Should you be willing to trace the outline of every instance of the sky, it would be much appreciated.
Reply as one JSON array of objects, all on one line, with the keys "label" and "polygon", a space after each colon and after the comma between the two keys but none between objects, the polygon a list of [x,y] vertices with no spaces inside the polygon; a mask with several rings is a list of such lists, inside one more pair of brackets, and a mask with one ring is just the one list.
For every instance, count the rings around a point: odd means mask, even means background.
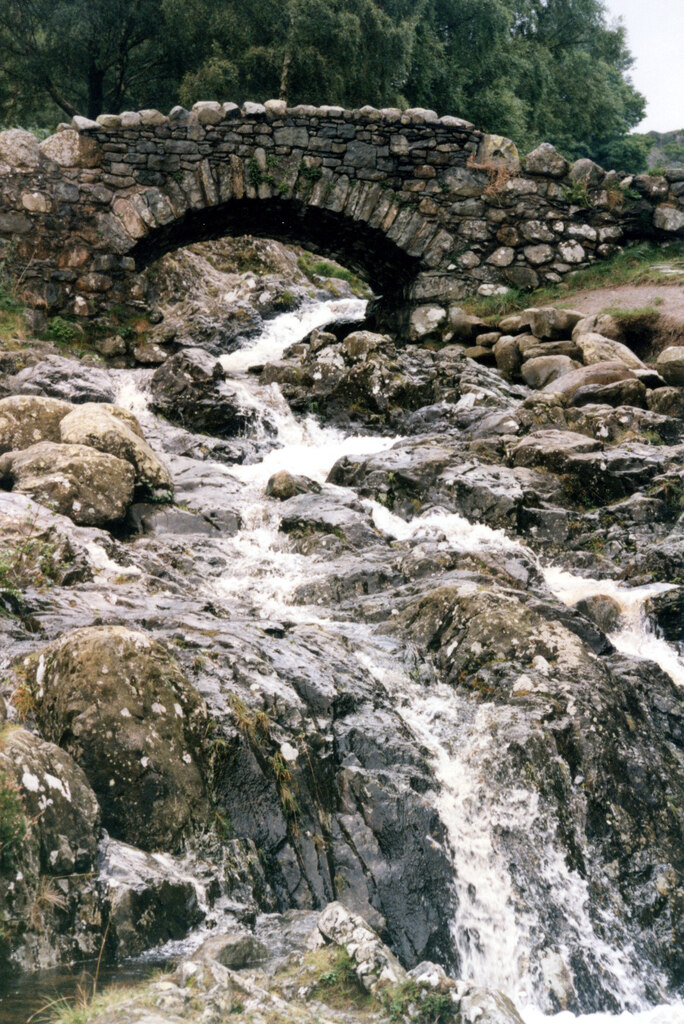
[{"label": "sky", "polygon": [[637,61],[631,70],[632,80],[639,91],[647,98],[646,118],[635,130],[665,132],[684,128],[684,0],[603,0],[611,19],[621,17],[627,30],[629,47]]}]

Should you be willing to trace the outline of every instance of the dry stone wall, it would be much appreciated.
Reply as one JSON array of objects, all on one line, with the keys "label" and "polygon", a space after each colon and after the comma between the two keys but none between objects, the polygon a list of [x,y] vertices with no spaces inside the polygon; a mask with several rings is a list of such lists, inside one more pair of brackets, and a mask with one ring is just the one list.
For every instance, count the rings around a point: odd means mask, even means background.
[{"label": "dry stone wall", "polygon": [[606,256],[629,238],[684,236],[684,170],[661,176],[626,177],[582,159],[571,166],[547,143],[521,160],[511,141],[482,133],[458,117],[438,117],[434,111],[288,107],[279,100],[264,104],[203,102],[188,111],[176,107],[168,116],[154,110],[102,116],[95,122],[77,117],[40,144],[30,133],[17,129],[0,133],[0,239],[28,302],[47,311],[94,316],[114,306],[145,307],[147,285],[141,271],[165,252],[192,242],[245,233],[296,243],[338,259],[365,277],[379,296],[378,319],[387,323],[412,320],[412,334],[419,336],[441,319],[449,305],[471,293],[560,281],[565,274]]}]

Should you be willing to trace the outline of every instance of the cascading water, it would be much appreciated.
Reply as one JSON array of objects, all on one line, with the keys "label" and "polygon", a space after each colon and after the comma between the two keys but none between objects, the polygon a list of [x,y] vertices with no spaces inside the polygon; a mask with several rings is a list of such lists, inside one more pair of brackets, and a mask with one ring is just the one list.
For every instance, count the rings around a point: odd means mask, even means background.
[{"label": "cascading water", "polygon": [[[594,928],[588,910],[590,896],[582,879],[567,867],[533,793],[521,785],[495,792],[488,783],[497,752],[492,743],[501,709],[497,704],[473,705],[446,684],[421,685],[389,658],[374,638],[371,627],[360,623],[335,623],[335,628],[350,635],[360,664],[380,686],[419,745],[427,751],[436,782],[433,798],[446,829],[453,866],[456,910],[452,931],[463,978],[478,986],[502,989],[524,1007],[529,1024],[536,1024],[540,990],[550,984],[562,989],[572,956],[584,947],[616,1003],[637,1012],[629,1019],[650,1024],[673,1024],[684,1020],[684,1009],[676,1006],[645,1012],[644,988],[628,948],[614,949]],[[314,417],[295,418],[276,385],[262,387],[247,371],[250,367],[280,358],[288,346],[339,315],[362,316],[364,304],[355,300],[323,304],[275,319],[255,342],[220,359],[243,403],[274,429],[278,446],[253,465],[231,466],[205,462],[220,487],[221,480],[238,482],[241,528],[234,536],[218,535],[202,542],[220,556],[222,571],[202,581],[203,596],[220,601],[247,597],[257,616],[330,625],[319,609],[291,602],[296,589],[319,571],[313,559],[295,552],[279,530],[280,516],[277,504],[264,498],[264,485],[273,472],[286,469],[323,483],[333,464],[342,456],[378,453],[395,444],[396,436],[350,436],[341,430],[321,426]],[[623,625],[611,638],[618,650],[657,661],[678,685],[684,685],[684,666],[676,651],[650,631],[643,607],[654,588],[630,590],[605,581],[587,580],[554,568],[543,570],[549,589],[567,605],[594,594],[613,596],[623,609]],[[436,508],[407,522],[376,502],[365,501],[376,530],[387,539],[417,545],[429,541],[458,552],[493,551],[515,553],[536,566],[534,553],[504,533]],[[534,840],[544,873],[546,889],[566,923],[567,948],[556,948],[535,962],[534,953],[545,925],[538,904],[525,905],[516,890],[496,836],[508,830],[527,834]],[[135,413],[155,447],[167,449],[176,429],[152,416],[144,394],[148,372],[119,371],[117,402]],[[108,573],[112,564],[102,551],[101,570]]]}]

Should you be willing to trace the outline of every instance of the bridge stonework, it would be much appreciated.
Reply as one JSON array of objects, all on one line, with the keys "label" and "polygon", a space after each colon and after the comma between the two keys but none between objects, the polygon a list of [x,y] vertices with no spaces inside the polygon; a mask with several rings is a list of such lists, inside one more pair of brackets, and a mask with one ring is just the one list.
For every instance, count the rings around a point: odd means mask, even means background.
[{"label": "bridge stonework", "polygon": [[96,316],[115,306],[146,308],[148,286],[142,271],[164,253],[180,246],[227,235],[251,234],[300,244],[342,262],[365,278],[379,297],[376,313],[380,325],[409,327],[415,338],[430,329],[448,306],[475,292],[486,293],[505,286],[526,288],[561,280],[563,275],[608,255],[629,238],[684,235],[684,172],[632,177],[604,171],[586,159],[571,166],[547,144],[520,160],[512,142],[477,131],[469,122],[428,111],[293,107],[273,100],[262,104],[199,103],[189,112],[177,107],[167,116],[155,111],[100,116],[96,123],[79,117],[40,144],[30,133],[15,129],[0,134],[0,257],[13,269],[27,303],[51,313]]}]

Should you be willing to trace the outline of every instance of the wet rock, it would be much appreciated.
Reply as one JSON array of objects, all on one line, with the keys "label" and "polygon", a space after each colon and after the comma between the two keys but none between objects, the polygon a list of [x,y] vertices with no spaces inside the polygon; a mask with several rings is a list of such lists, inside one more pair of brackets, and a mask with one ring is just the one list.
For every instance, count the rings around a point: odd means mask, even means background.
[{"label": "wet rock", "polygon": [[684,386],[684,347],[680,346],[672,346],[663,350],[658,357],[656,361],[656,368],[665,380],[667,384],[680,387]]},{"label": "wet rock", "polygon": [[460,1001],[459,1010],[461,1018],[465,1024],[521,1024],[522,1019],[514,1004],[505,994],[488,990],[475,988],[467,991]]},{"label": "wet rock", "polygon": [[168,470],[144,440],[139,424],[133,415],[116,407],[86,403],[71,412],[61,420],[59,431],[62,442],[66,444],[85,445],[129,462],[134,467],[136,488],[143,494],[169,496],[174,487]]},{"label": "wet rock", "polygon": [[101,943],[102,929],[98,895],[93,878],[100,824],[100,811],[97,800],[82,770],[64,750],[17,726],[7,726],[0,735],[0,788],[6,797],[6,778],[14,779],[21,802],[21,817],[16,846],[7,845],[9,816],[13,806],[5,799],[3,805],[5,842],[0,853],[0,912],[4,921],[0,949],[7,962],[27,970],[51,967],[58,963],[95,955]]},{"label": "wet rock", "polygon": [[190,829],[206,821],[207,808],[202,771],[202,745],[207,717],[206,705],[162,647],[142,633],[114,625],[76,630],[42,650],[36,670],[37,717],[45,734],[67,749],[84,770],[102,805],[103,823],[113,836],[147,850],[176,848]]},{"label": "wet rock", "polygon": [[249,425],[255,423],[255,412],[242,406],[237,392],[229,386],[222,364],[200,349],[193,348],[182,351],[171,357],[154,373],[151,383],[152,407],[171,421],[184,427],[221,437],[233,437],[244,432]]},{"label": "wet rock", "polygon": [[76,526],[72,520],[48,510],[24,494],[0,492],[0,544],[11,558],[11,553],[23,552],[21,563],[17,568],[19,579],[25,572],[29,578],[22,580],[24,597],[30,592],[32,571],[36,570],[35,583],[38,587],[50,581],[65,586],[92,579],[99,555],[104,559],[113,552],[114,545],[110,535],[101,530]]},{"label": "wet rock", "polygon": [[680,645],[684,643],[684,588],[680,586],[674,586],[671,588],[655,595],[648,601],[648,613],[652,617],[661,633],[669,642]]},{"label": "wet rock", "polygon": [[77,404],[88,402],[113,402],[115,398],[114,389],[110,378],[105,370],[92,366],[87,366],[83,362],[56,356],[49,356],[21,371],[8,379],[8,385],[12,393],[18,395],[42,395]]},{"label": "wet rock", "polygon": [[556,472],[564,472],[567,468],[568,459],[575,454],[601,451],[603,447],[600,442],[571,431],[545,430],[531,433],[513,446],[510,452],[510,458],[513,465],[532,467],[541,466]]},{"label": "wet rock", "polygon": [[0,400],[0,453],[20,450],[43,441],[60,442],[59,426],[62,419],[73,410],[71,404],[51,398],[27,396],[12,396]]},{"label": "wet rock", "polygon": [[0,478],[9,482],[13,490],[28,495],[37,501],[72,519],[76,523],[89,526],[103,526],[122,519],[133,499],[134,471],[128,462],[83,445],[61,444],[45,441],[19,452],[10,452],[0,457]]},{"label": "wet rock", "polygon": [[230,969],[237,970],[255,966],[269,959],[269,949],[249,931],[241,930],[226,933],[212,937],[206,940],[193,955],[193,961],[215,961]]},{"label": "wet rock", "polygon": [[319,484],[303,476],[293,475],[283,469],[269,478],[266,489],[267,496],[284,501],[298,494],[309,493],[320,493],[321,489]]},{"label": "wet rock", "polygon": [[284,501],[281,510],[281,518],[280,529],[285,533],[333,535],[341,541],[355,548],[365,547],[377,542],[378,534],[372,524],[369,514],[353,496],[333,493],[311,494],[303,493]]},{"label": "wet rock", "polygon": [[167,854],[150,855],[134,847],[107,837],[102,844],[100,854],[100,873],[108,919],[108,939],[111,952],[118,958],[136,956],[150,948],[172,940],[184,939],[190,931],[204,919],[205,914],[199,903],[197,885],[180,863]]},{"label": "wet rock", "polygon": [[622,609],[617,601],[605,595],[598,595],[581,599],[574,606],[577,611],[586,616],[596,623],[603,632],[608,633],[615,632],[619,627],[622,616]]},{"label": "wet rock", "polygon": [[203,516],[180,508],[161,508],[156,504],[142,503],[134,503],[128,512],[127,524],[135,533],[161,537],[165,535],[186,536],[216,536],[218,528]]}]

